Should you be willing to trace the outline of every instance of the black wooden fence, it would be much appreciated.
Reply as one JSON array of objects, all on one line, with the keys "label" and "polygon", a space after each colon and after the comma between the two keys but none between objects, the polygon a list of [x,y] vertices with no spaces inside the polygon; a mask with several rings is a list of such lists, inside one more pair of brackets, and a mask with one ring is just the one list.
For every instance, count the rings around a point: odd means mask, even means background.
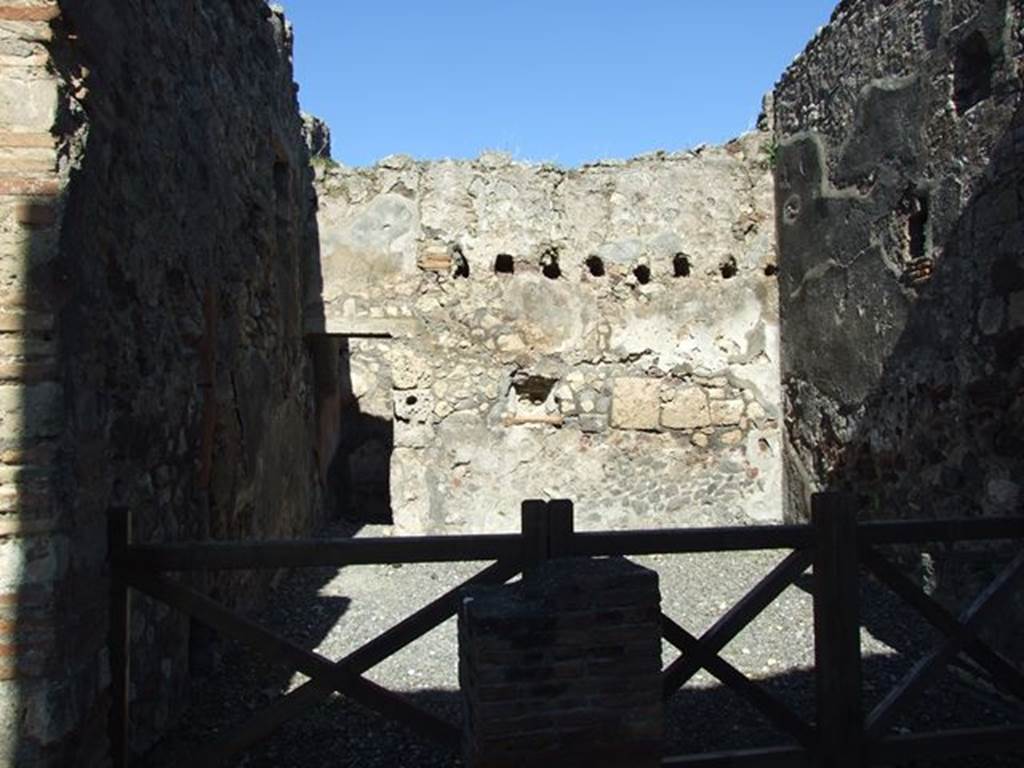
[{"label": "black wooden fence", "polygon": [[[201,749],[193,763],[218,766],[337,691],[454,749],[461,729],[364,677],[365,672],[451,617],[457,610],[459,590],[470,583],[503,583],[540,560],[559,557],[690,553],[784,549],[792,552],[698,638],[663,613],[663,637],[682,652],[663,672],[665,697],[670,697],[702,668],[749,701],[792,742],[790,746],[666,757],[663,766],[823,766],[849,768],[923,758],[1024,751],[1024,724],[896,735],[889,727],[951,660],[963,653],[992,674],[1007,691],[1024,701],[1024,676],[1010,661],[983,643],[977,630],[1012,596],[1024,577],[1023,550],[958,618],[924,592],[878,550],[884,545],[1024,538],[1024,517],[858,523],[853,496],[821,493],[814,498],[811,524],[609,532],[575,532],[571,501],[524,502],[520,534],[246,542],[150,544],[132,543],[130,514],[122,511],[111,516],[112,609],[111,616],[112,697],[111,736],[115,767],[128,766],[131,589],[154,597],[311,678],[308,682],[274,702],[233,733]],[[337,662],[301,647],[169,577],[165,573],[201,570],[263,569],[458,561],[495,561],[491,565]],[[721,650],[803,573],[812,566],[817,716],[812,724],[720,656]],[[871,712],[863,712],[860,641],[859,578],[863,567],[942,633],[943,643],[925,655]]]}]

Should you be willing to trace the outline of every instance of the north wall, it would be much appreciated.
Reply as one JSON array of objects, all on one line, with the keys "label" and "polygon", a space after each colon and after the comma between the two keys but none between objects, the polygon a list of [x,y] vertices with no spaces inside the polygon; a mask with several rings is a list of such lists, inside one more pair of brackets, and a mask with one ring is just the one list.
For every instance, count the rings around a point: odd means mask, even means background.
[{"label": "north wall", "polygon": [[372,522],[390,519],[401,533],[516,530],[524,497],[573,498],[581,527],[638,528],[781,519],[781,453],[778,333],[770,131],[753,132],[723,146],[598,163],[571,170],[517,162],[493,152],[472,161],[419,162],[396,156],[364,170],[319,164],[318,181],[325,331],[346,336],[341,359],[348,395],[340,414],[343,436],[331,475],[343,508]]}]

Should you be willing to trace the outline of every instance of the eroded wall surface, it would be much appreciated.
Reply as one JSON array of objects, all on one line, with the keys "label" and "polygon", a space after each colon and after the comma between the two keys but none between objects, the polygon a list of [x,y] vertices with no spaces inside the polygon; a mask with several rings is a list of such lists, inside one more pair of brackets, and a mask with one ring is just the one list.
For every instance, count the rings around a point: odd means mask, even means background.
[{"label": "eroded wall surface", "polygon": [[780,141],[777,174],[783,364],[792,508],[796,515],[806,510],[806,493],[822,487],[848,485],[871,495],[876,511],[907,516],[1011,513],[1020,510],[1024,444],[1021,440],[1024,325],[1024,204],[1022,198],[1024,123],[1021,112],[1022,34],[1021,4],[999,0],[863,2],[842,3],[832,21],[785,74],[775,92],[776,127]]},{"label": "eroded wall surface", "polygon": [[[844,2],[832,23],[785,75],[774,95],[780,143],[777,175],[780,282],[789,510],[796,517],[806,513],[807,493],[820,488],[847,489],[863,495],[865,517],[928,517],[1020,514],[1024,508],[1024,361],[1024,113],[1021,108],[1024,45],[1021,4],[996,0]],[[990,582],[1000,559],[992,547],[926,546],[914,553],[917,579],[956,611]],[[1018,594],[989,635],[1018,662],[1024,603]],[[869,631],[890,638],[891,627],[869,621]]]},{"label": "eroded wall surface", "polygon": [[[260,0],[147,1],[3,0],[0,4],[0,293],[0,399],[0,576],[2,582],[1,764],[38,766],[102,764],[107,748],[107,512],[118,505],[134,509],[136,541],[285,537],[308,531],[318,517],[312,365],[303,341],[304,274],[316,250],[311,179],[292,82],[289,32],[282,17]],[[205,644],[178,614],[139,598],[132,627],[132,746],[141,751],[172,721],[185,702],[189,667],[202,668]],[[266,584],[266,576],[195,577],[188,582],[235,606],[253,603]]]},{"label": "eroded wall surface", "polygon": [[325,332],[389,337],[348,339],[340,373],[350,395],[340,417],[348,428],[335,465],[342,496],[352,513],[381,517],[374,500],[389,494],[395,525],[400,532],[516,530],[523,498],[548,496],[573,498],[585,528],[640,527],[774,519],[780,516],[780,458],[777,317],[770,134],[753,132],[723,147],[591,165],[575,170],[524,164],[491,153],[473,161],[418,162],[396,156],[365,170],[321,165],[318,179]]}]

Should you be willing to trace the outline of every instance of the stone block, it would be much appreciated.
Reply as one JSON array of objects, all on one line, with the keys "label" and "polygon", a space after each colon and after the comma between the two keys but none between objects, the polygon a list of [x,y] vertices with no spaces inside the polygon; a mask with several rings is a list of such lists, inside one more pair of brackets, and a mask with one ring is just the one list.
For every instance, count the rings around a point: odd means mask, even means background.
[{"label": "stone block", "polygon": [[394,443],[395,447],[414,448],[426,448],[434,441],[434,430],[430,424],[412,424],[399,421],[394,424]]},{"label": "stone block", "polygon": [[721,435],[719,439],[722,445],[731,447],[739,445],[743,440],[743,432],[739,430],[731,430]]},{"label": "stone block", "polygon": [[722,400],[718,401],[711,401],[710,406],[711,422],[716,425],[729,425],[738,423],[743,415],[745,410],[745,403],[741,400]]},{"label": "stone block", "polygon": [[430,385],[432,378],[432,369],[429,361],[410,351],[402,351],[392,356],[391,363],[392,385],[397,390],[406,390]]},{"label": "stone block", "polygon": [[767,414],[761,404],[756,401],[751,401],[746,408],[746,416],[759,424],[767,415]]},{"label": "stone block", "polygon": [[711,425],[711,416],[707,398],[703,390],[699,387],[687,387],[676,392],[672,400],[662,404],[661,415],[661,425],[669,429],[698,429]]},{"label": "stone block", "polygon": [[57,82],[49,79],[0,77],[0,128],[5,130],[28,131],[39,131],[49,129],[55,122],[57,106]]},{"label": "stone block", "polygon": [[37,3],[35,4],[17,4],[0,6],[0,21],[27,22],[48,22],[60,16],[60,9],[56,3]]},{"label": "stone block", "polygon": [[431,423],[434,405],[433,393],[428,389],[416,389],[393,393],[394,403],[394,412],[396,420],[413,424],[426,424]]},{"label": "stone block", "polygon": [[614,380],[611,413],[611,426],[622,429],[657,430],[660,422],[660,380],[635,377],[622,377]]},{"label": "stone block", "polygon": [[580,428],[582,432],[591,434],[603,432],[608,428],[608,420],[607,415],[591,413],[592,414],[581,414],[579,417]]},{"label": "stone block", "polygon": [[425,532],[430,510],[430,493],[427,469],[422,451],[414,448],[396,447],[392,455],[390,466],[390,486],[394,525],[397,533],[404,535],[417,535]]}]

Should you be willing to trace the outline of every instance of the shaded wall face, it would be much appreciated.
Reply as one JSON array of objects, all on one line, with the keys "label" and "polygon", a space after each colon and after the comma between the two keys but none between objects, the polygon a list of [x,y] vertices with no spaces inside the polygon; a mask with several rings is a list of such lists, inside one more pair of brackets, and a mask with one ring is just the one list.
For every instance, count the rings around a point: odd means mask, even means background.
[{"label": "shaded wall face", "polygon": [[[10,430],[16,418],[3,417],[3,462],[23,464],[22,477],[40,478],[45,513],[31,512],[34,527],[3,543],[18,660],[46,659],[39,669],[19,668],[3,694],[4,754],[18,764],[90,765],[105,750],[106,704],[106,514],[113,505],[135,510],[135,538],[142,541],[291,536],[309,529],[316,518],[314,379],[302,332],[303,274],[315,257],[314,199],[291,75],[290,35],[281,16],[258,0],[67,2],[17,2],[15,8],[48,9],[46,20],[15,27],[0,14],[3,53],[39,61],[38,81],[2,69],[5,122],[8,102],[23,105],[24,124],[2,126],[21,144],[46,148],[38,158],[49,182],[44,199],[19,197],[2,231],[22,238],[21,250],[3,252],[25,266],[20,284],[4,286],[42,304],[5,309],[5,346],[20,345],[22,364],[44,358],[53,365],[35,372],[45,381],[24,384],[13,412],[28,429]],[[171,723],[185,701],[189,663],[188,621],[141,599],[133,621],[134,746],[141,750]],[[266,582],[247,576],[195,577],[194,584],[231,604],[253,603]]]},{"label": "shaded wall face", "polygon": [[394,157],[366,170],[324,166],[318,178],[325,331],[352,334],[390,334],[393,338],[352,338],[344,362],[350,392],[340,418],[363,426],[364,442],[342,446],[340,471],[352,480],[346,497],[358,515],[374,492],[388,491],[396,527],[404,531],[508,530],[518,526],[518,506],[525,497],[551,495],[575,498],[584,525],[593,528],[679,525],[779,517],[780,463],[776,298],[768,133],[748,135],[723,147],[566,170],[517,163],[488,154],[475,161],[419,163]]},{"label": "shaded wall face", "polygon": [[1024,455],[1020,439],[1024,408],[1021,398],[1024,313],[1024,211],[1021,194],[1024,133],[1020,109],[1022,37],[1020,4],[999,0],[968,2],[906,2],[843,2],[834,20],[785,74],[775,92],[776,126],[781,144],[776,175],[783,350],[782,367],[788,444],[787,473],[791,513],[805,515],[807,493],[827,486],[849,486],[870,495],[875,513],[915,516],[1010,513],[1021,510]]}]

